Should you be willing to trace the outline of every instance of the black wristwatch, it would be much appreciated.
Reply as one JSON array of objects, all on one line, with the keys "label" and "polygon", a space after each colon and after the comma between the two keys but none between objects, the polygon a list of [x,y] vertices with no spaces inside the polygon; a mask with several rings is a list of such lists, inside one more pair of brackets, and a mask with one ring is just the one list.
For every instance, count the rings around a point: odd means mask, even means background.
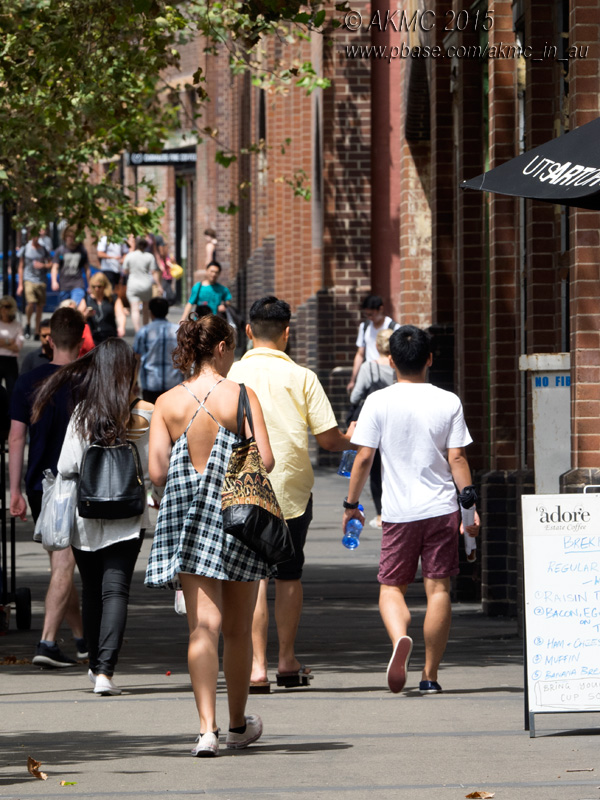
[{"label": "black wristwatch", "polygon": [[343,507],[346,509],[353,510],[357,509],[359,505],[359,501],[352,503],[348,502],[347,498],[345,498],[343,502]]}]

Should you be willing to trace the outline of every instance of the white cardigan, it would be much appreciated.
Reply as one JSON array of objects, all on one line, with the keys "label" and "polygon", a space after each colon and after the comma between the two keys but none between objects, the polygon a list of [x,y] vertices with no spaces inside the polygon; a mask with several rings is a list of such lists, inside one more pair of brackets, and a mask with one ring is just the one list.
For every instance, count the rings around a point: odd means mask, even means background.
[{"label": "white cardigan", "polygon": [[[147,504],[142,515],[126,519],[116,520],[83,519],[76,514],[76,526],[73,532],[71,544],[76,548],[85,551],[95,551],[120,542],[139,537],[141,530],[148,527],[149,521]],[[88,444],[75,430],[73,420],[74,414],[68,426],[58,463],[58,472],[64,477],[69,478],[79,475],[84,452]],[[143,428],[128,432],[128,439],[137,445],[144,474],[146,488],[149,488],[148,465],[149,429],[152,410],[133,408],[131,412],[144,418],[149,424]]]}]

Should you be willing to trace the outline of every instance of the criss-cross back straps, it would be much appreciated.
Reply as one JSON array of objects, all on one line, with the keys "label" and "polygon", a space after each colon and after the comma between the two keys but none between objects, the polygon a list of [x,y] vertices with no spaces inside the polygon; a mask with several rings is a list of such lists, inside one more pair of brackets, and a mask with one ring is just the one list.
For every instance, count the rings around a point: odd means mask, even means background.
[{"label": "criss-cross back straps", "polygon": [[179,384],[195,399],[198,404],[198,407],[187,426],[184,433],[186,434],[198,413],[201,408],[210,416],[217,425],[221,425],[204,405],[211,392],[225,379],[222,378],[214,384],[207,393],[201,402],[197,397],[189,388],[185,383]]}]

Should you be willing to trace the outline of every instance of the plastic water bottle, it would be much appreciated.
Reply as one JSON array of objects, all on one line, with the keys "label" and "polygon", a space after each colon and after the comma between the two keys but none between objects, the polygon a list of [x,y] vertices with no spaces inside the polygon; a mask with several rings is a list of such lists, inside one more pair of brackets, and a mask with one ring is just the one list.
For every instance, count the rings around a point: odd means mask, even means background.
[{"label": "plastic water bottle", "polygon": [[338,466],[337,474],[345,477],[350,478],[352,468],[356,454],[356,450],[346,450],[342,452],[342,456],[339,467]]},{"label": "plastic water bottle", "polygon": [[[360,543],[360,535],[363,528],[363,524],[358,518],[353,518],[348,521],[345,530],[344,535],[342,539],[342,543],[347,549],[352,550],[356,549]],[[359,505],[357,510],[364,512],[363,506]]]}]

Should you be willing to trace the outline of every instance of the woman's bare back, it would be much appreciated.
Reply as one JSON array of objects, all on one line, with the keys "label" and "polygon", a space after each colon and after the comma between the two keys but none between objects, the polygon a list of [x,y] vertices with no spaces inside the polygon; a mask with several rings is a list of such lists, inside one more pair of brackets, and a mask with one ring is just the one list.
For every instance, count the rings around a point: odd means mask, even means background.
[{"label": "woman's bare back", "polygon": [[172,441],[175,442],[183,433],[199,406],[195,398],[202,402],[209,393],[204,406],[212,417],[204,409],[199,410],[187,434],[188,450],[193,467],[200,473],[204,471],[218,431],[218,424],[237,434],[237,415],[239,396],[239,384],[225,379],[216,385],[218,379],[214,376],[201,376],[185,383],[187,390],[182,384],[170,390],[164,397],[168,401],[163,410],[164,419]]}]

